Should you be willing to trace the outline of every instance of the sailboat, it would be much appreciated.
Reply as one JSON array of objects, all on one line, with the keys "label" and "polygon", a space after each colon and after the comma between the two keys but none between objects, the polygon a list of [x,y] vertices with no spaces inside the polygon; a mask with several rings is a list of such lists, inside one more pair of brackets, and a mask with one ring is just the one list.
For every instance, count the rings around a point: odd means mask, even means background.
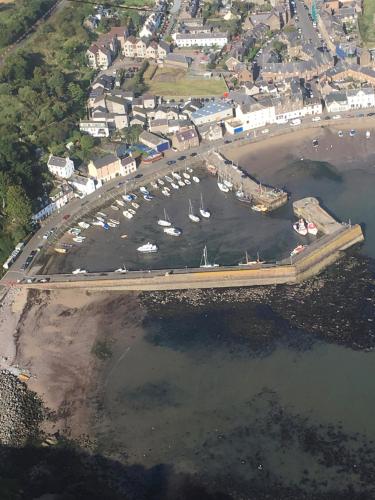
[{"label": "sailboat", "polygon": [[204,247],[204,248],[200,266],[200,268],[210,268],[219,267],[219,264],[213,263],[212,264],[208,262],[207,250],[207,246]]},{"label": "sailboat", "polygon": [[262,264],[266,261],[261,261],[259,257],[259,252],[257,252],[257,260],[253,261],[249,261],[248,256],[248,254],[246,250],[245,257],[245,262],[241,262],[237,265],[242,266],[246,266],[251,265]]},{"label": "sailboat", "polygon": [[202,217],[205,218],[210,218],[211,214],[209,211],[204,208],[203,200],[203,196],[201,192],[201,199],[200,210],[199,210]]},{"label": "sailboat", "polygon": [[191,221],[196,222],[200,222],[200,217],[193,214],[193,209],[191,200],[189,198],[189,215],[188,215]]},{"label": "sailboat", "polygon": [[221,178],[222,177],[218,176],[218,180],[217,184],[219,188],[221,191],[226,193],[229,192],[229,187],[225,184],[223,183],[225,182],[221,182]]},{"label": "sailboat", "polygon": [[164,219],[159,219],[157,223],[158,223],[158,225],[166,227],[170,227],[171,225],[171,223],[165,209],[164,210]]}]

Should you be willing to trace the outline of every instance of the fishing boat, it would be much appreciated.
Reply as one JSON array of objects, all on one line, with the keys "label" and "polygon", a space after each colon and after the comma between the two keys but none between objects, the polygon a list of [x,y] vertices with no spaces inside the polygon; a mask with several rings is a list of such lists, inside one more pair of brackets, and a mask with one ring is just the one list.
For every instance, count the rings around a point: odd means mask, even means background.
[{"label": "fishing boat", "polygon": [[82,274],[84,274],[88,272],[84,269],[78,268],[73,271],[72,272],[73,275]]},{"label": "fishing boat", "polygon": [[141,253],[154,253],[158,251],[158,246],[149,242],[137,248],[137,251]]},{"label": "fishing boat", "polygon": [[179,186],[181,187],[185,187],[185,182],[183,180],[179,180],[178,183]]},{"label": "fishing boat", "polygon": [[259,257],[259,253],[257,253],[257,259],[252,261],[249,260],[247,251],[246,250],[245,257],[245,261],[238,264],[240,266],[247,266],[252,265],[261,264],[265,263],[265,261],[261,261]]},{"label": "fishing boat", "polygon": [[117,198],[116,202],[119,206],[124,207],[125,205],[123,201],[118,199]]},{"label": "fishing boat", "polygon": [[166,227],[168,228],[164,228],[164,233],[168,234],[169,235],[177,237],[181,235],[182,233],[183,232],[179,229],[174,227]]},{"label": "fishing boat", "polygon": [[200,179],[196,176],[193,176],[192,179],[195,183],[200,183]]},{"label": "fishing boat", "polygon": [[158,225],[166,227],[170,227],[172,225],[169,218],[167,213],[165,209],[164,210],[164,219],[159,219],[157,222]]},{"label": "fishing boat", "polygon": [[194,215],[193,210],[192,203],[190,199],[189,200],[189,213],[188,215],[191,221],[196,222],[196,223],[201,221],[200,220],[199,216]]},{"label": "fishing boat", "polygon": [[184,178],[189,180],[191,177],[188,173],[184,172],[183,171],[183,176]]},{"label": "fishing boat", "polygon": [[163,195],[167,197],[171,196],[170,195],[170,192],[164,189],[163,188],[162,193]]},{"label": "fishing boat", "polygon": [[83,229],[88,229],[90,226],[91,225],[83,221],[79,222],[78,221],[78,226],[79,226]]},{"label": "fishing boat", "polygon": [[207,246],[205,246],[203,252],[202,258],[201,259],[200,268],[210,268],[219,267],[219,264],[213,263],[209,263],[208,261],[207,250]]},{"label": "fishing boat", "polygon": [[181,180],[182,179],[180,175],[178,173],[174,172],[173,171],[171,175],[177,180]]},{"label": "fishing boat", "polygon": [[306,246],[307,245],[298,245],[298,246],[294,248],[290,254],[291,257],[295,256],[299,254],[304,250],[305,250]]},{"label": "fishing boat", "polygon": [[304,220],[302,218],[297,221],[297,222],[293,224],[293,229],[299,234],[303,236],[306,236],[308,233],[308,231]]},{"label": "fishing boat", "polygon": [[107,218],[107,215],[105,213],[101,212],[97,212],[97,216],[98,215],[104,218]]},{"label": "fishing boat", "polygon": [[173,182],[172,181],[171,185],[174,189],[178,190],[179,188],[178,184],[176,184]]},{"label": "fishing boat", "polygon": [[308,233],[315,236],[318,232],[318,228],[317,228],[316,224],[311,221],[306,221],[307,225],[307,229]]},{"label": "fishing boat", "polygon": [[67,253],[67,249],[65,248],[55,247],[54,250],[58,253],[64,254]]},{"label": "fishing boat", "polygon": [[209,211],[204,208],[203,200],[203,196],[201,193],[201,197],[200,210],[199,210],[202,217],[205,218],[210,218],[211,214]]},{"label": "fishing boat", "polygon": [[144,200],[149,201],[151,201],[153,198],[154,197],[148,194],[146,194],[143,196]]},{"label": "fishing boat", "polygon": [[140,205],[136,202],[132,202],[131,205],[132,205],[134,209],[138,209]]},{"label": "fishing boat", "polygon": [[133,215],[137,214],[135,213],[137,212],[133,209],[129,208],[128,211],[129,212]]},{"label": "fishing boat", "polygon": [[174,180],[170,177],[166,175],[165,177],[164,177],[167,182],[172,183],[173,181]]},{"label": "fishing boat", "polygon": [[131,219],[133,218],[133,214],[131,214],[128,210],[124,210],[123,213],[123,214],[127,219]]},{"label": "fishing boat", "polygon": [[125,264],[124,266],[115,270],[114,272],[123,274],[127,273],[127,268],[126,270]]},{"label": "fishing boat", "polygon": [[129,236],[126,234],[122,234],[121,237],[123,239],[125,239]]},{"label": "fishing boat", "polygon": [[268,210],[266,206],[262,204],[257,204],[259,205],[253,205],[252,204],[251,209],[258,212],[267,212],[267,210]]},{"label": "fishing boat", "polygon": [[119,207],[115,205],[111,205],[110,208],[113,210],[118,211],[119,209]]},{"label": "fishing boat", "polygon": [[139,189],[142,194],[145,195],[149,195],[149,191],[143,186],[142,185]]},{"label": "fishing boat", "polygon": [[163,180],[161,179],[157,179],[157,184],[158,182],[159,186],[164,186],[165,184]]},{"label": "fishing boat", "polygon": [[184,179],[184,183],[187,185],[191,185],[191,181],[188,179]]}]

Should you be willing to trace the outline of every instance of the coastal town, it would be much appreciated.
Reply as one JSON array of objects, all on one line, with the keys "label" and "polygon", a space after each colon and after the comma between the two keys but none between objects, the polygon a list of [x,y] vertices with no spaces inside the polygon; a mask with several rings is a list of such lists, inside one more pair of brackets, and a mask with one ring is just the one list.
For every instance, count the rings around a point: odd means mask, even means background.
[{"label": "coastal town", "polygon": [[[82,136],[90,139],[85,161],[74,161],[77,145],[74,141],[64,144],[65,153],[45,155],[48,170],[52,174],[54,186],[49,195],[41,198],[39,209],[32,215],[33,222],[44,226],[53,213],[58,213],[74,199],[84,200],[87,196],[101,198],[101,191],[119,178],[129,181],[150,172],[176,171],[180,185],[172,182],[172,188],[191,183],[187,168],[205,154],[212,158],[212,154],[239,140],[241,144],[307,127],[319,127],[374,115],[375,108],[375,51],[363,44],[358,21],[364,10],[360,0],[341,1],[260,0],[254,4],[242,4],[224,1],[214,5],[196,0],[173,4],[165,0],[157,0],[154,5],[145,7],[137,27],[130,23],[119,26],[120,8],[95,4],[83,24],[95,39],[85,52],[85,63],[93,72],[86,103],[85,115],[75,124]],[[226,168],[217,181],[220,189],[230,190],[234,183]],[[171,187],[164,186],[163,175],[155,175],[152,187],[169,197]],[[3,266],[8,269],[21,253],[22,244],[16,247]],[[247,198],[241,178],[235,185],[237,198]],[[43,235],[47,243],[55,241],[57,230],[55,226]],[[133,206],[123,212],[125,217],[132,218],[139,205],[132,197]],[[253,198],[253,210],[267,211],[269,207]],[[74,241],[83,244],[82,228],[75,230]],[[34,250],[27,258],[26,269],[30,266],[40,249]],[[107,222],[99,214],[99,222],[108,227]],[[348,133],[353,138],[357,131],[352,127]],[[186,179],[181,179],[181,170],[185,170]],[[372,132],[368,129],[365,137],[370,138]],[[146,189],[146,201],[152,199]]]}]

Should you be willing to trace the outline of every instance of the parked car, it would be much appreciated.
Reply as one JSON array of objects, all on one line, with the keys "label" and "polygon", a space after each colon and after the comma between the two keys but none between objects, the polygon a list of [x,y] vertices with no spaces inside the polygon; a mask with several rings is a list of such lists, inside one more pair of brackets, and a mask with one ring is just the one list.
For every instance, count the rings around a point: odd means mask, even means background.
[{"label": "parked car", "polygon": [[168,162],[167,160],[167,165],[172,165],[176,163],[176,161],[174,160],[169,160]]}]

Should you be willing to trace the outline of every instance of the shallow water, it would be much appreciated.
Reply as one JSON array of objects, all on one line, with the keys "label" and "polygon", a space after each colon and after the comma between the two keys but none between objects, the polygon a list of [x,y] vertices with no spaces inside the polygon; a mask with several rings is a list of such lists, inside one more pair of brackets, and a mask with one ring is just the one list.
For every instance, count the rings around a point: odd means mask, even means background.
[{"label": "shallow water", "polygon": [[[235,498],[246,498],[252,486],[257,491],[270,491],[272,484],[297,487],[306,492],[344,491],[351,483],[356,491],[374,492],[364,470],[374,473],[375,399],[374,353],[356,352],[348,348],[326,343],[304,333],[289,330],[276,319],[265,316],[265,327],[274,329],[276,339],[271,349],[256,350],[250,341],[253,322],[259,318],[259,310],[245,305],[210,309],[205,314],[179,305],[170,313],[169,306],[160,304],[160,316],[146,317],[142,333],[135,336],[125,329],[116,347],[114,356],[105,371],[105,395],[102,403],[105,420],[95,425],[100,449],[130,464],[142,464],[149,467],[159,464],[172,465],[175,470],[195,475],[196,480],[215,490],[227,491]],[[265,174],[261,181],[289,189],[292,200],[307,196],[317,196],[339,219],[365,223],[366,241],[360,251],[375,258],[375,196],[375,172],[356,166],[338,175],[334,169],[304,161],[304,165],[282,167],[268,179]],[[209,188],[210,178],[204,185],[207,205],[232,228],[228,235],[212,220],[209,250],[224,263],[239,257],[241,247],[255,252],[260,246],[267,257],[286,251],[295,235],[290,230],[291,204],[257,225],[260,215],[249,213],[246,229],[235,221],[236,215],[245,208],[214,201],[223,194]],[[193,242],[205,243],[204,230],[192,228],[198,235],[186,237],[190,249]],[[181,255],[174,255],[172,246],[168,257],[177,263]],[[199,260],[199,249],[194,249],[190,262]],[[170,211],[182,225],[181,214]],[[234,249],[233,230],[239,242]]]}]

